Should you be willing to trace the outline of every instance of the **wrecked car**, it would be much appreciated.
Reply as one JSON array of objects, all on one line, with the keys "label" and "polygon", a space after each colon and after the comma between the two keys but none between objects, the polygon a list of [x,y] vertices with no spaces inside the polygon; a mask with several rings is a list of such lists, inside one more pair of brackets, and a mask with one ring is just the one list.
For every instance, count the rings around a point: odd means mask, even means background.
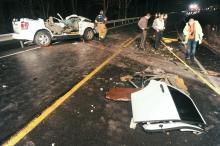
[{"label": "wrecked car", "polygon": [[89,19],[81,16],[76,15],[72,15],[68,16],[64,19],[59,15],[61,14],[56,14],[60,17],[58,18],[50,16],[46,21],[40,18],[36,20],[25,18],[21,18],[20,20],[14,19],[13,19],[12,23],[14,32],[12,37],[15,39],[27,41],[31,41],[35,43],[40,46],[46,46],[50,45],[52,40],[61,39],[67,37],[81,37],[85,40],[88,41],[93,39],[95,32],[95,26],[93,22]]},{"label": "wrecked car", "polygon": [[[131,125],[141,124],[145,131],[149,132],[164,131],[172,130],[189,131],[195,134],[200,134],[205,131],[206,123],[204,119],[193,101],[188,95],[176,88],[161,81],[151,80],[147,86],[141,90],[138,91],[131,94],[131,99],[132,111],[133,117],[131,121]],[[135,128],[135,126],[132,127]]]}]

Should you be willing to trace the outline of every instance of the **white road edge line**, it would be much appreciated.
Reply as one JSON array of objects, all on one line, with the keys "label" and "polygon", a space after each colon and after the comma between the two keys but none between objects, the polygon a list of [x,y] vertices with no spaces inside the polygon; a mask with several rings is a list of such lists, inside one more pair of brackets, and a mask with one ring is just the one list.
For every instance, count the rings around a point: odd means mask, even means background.
[{"label": "white road edge line", "polygon": [[33,48],[22,51],[10,54],[2,56],[0,56],[0,60],[1,59],[15,55],[23,53],[34,50],[41,48],[42,47],[36,47],[34,48]]}]

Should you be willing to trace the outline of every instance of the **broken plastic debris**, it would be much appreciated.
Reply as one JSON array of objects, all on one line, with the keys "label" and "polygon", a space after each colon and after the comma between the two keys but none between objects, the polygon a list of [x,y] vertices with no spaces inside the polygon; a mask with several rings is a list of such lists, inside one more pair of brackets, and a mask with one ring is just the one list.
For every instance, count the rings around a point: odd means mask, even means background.
[{"label": "broken plastic debris", "polygon": [[96,107],[93,105],[90,106],[95,109]]},{"label": "broken plastic debris", "polygon": [[105,89],[101,88],[100,87],[100,91],[103,91]]},{"label": "broken plastic debris", "polygon": [[123,82],[125,82],[129,80],[132,80],[134,78],[130,75],[125,75],[127,76],[120,77],[120,80]]},{"label": "broken plastic debris", "polygon": [[92,114],[94,110],[93,109],[89,111],[91,112]]},{"label": "broken plastic debris", "polygon": [[163,74],[166,72],[164,70],[157,68],[151,67],[149,67],[145,69],[144,72],[146,73],[159,74]]},{"label": "broken plastic debris", "polygon": [[125,85],[123,83],[117,82],[113,82],[114,84],[119,85]]},{"label": "broken plastic debris", "polygon": [[[133,85],[137,89],[133,88],[126,88],[118,87],[110,89],[106,94],[106,98],[110,100],[119,101],[130,101],[131,99],[131,93],[141,90],[140,89],[137,85],[137,88],[135,82],[132,82],[131,79],[135,80],[137,77],[141,77],[142,79],[142,88],[146,87],[145,86],[145,82],[148,83],[145,81],[156,80],[163,81],[170,85],[174,86],[182,90],[189,95],[187,86],[185,84],[183,79],[177,75],[171,74],[167,74],[165,71],[158,68],[148,67],[148,68],[141,72],[136,72],[133,76],[129,75],[127,75],[119,78],[124,82],[126,81]],[[117,82],[113,82],[117,85],[118,85]],[[134,79],[133,77],[134,75]]]},{"label": "broken plastic debris", "polygon": [[55,42],[52,44],[58,44],[62,42],[60,42]]},{"label": "broken plastic debris", "polygon": [[134,122],[133,117],[130,122],[130,126],[128,126],[132,129],[135,129],[137,124],[137,123]]},{"label": "broken plastic debris", "polygon": [[122,82],[126,82],[126,81],[130,83],[130,84],[136,88],[140,88],[132,81],[131,81],[133,78],[133,76],[129,75],[125,75],[127,76],[120,77],[120,79]]},{"label": "broken plastic debris", "polygon": [[104,78],[97,77],[96,79],[99,80],[104,80]]},{"label": "broken plastic debris", "polygon": [[173,51],[173,48],[171,47],[167,48],[171,51]]},{"label": "broken plastic debris", "polygon": [[106,94],[106,98],[110,100],[119,101],[130,101],[131,99],[131,93],[141,90],[137,88],[113,88],[109,90]]},{"label": "broken plastic debris", "polygon": [[220,77],[220,74],[216,72],[212,71],[208,70],[210,71],[207,71],[209,76],[213,76]]},{"label": "broken plastic debris", "polygon": [[75,44],[79,44],[77,42],[73,42],[75,43],[71,43],[75,45]]},{"label": "broken plastic debris", "polygon": [[2,88],[7,88],[9,86],[5,85],[2,85]]},{"label": "broken plastic debris", "polygon": [[52,146],[55,146],[55,143],[52,143]]},{"label": "broken plastic debris", "polygon": [[214,110],[214,114],[218,115],[220,113],[215,111]]}]

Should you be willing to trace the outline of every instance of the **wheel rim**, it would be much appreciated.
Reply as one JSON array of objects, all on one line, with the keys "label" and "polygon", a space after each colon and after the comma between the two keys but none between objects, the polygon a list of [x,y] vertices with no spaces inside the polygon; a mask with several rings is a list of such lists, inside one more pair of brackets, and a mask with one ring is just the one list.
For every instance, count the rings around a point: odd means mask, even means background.
[{"label": "wheel rim", "polygon": [[87,36],[88,39],[92,39],[93,37],[93,32],[92,31],[88,31]]},{"label": "wheel rim", "polygon": [[40,44],[45,45],[47,45],[49,41],[49,37],[47,35],[43,34],[41,36],[40,34],[38,41],[39,39]]}]

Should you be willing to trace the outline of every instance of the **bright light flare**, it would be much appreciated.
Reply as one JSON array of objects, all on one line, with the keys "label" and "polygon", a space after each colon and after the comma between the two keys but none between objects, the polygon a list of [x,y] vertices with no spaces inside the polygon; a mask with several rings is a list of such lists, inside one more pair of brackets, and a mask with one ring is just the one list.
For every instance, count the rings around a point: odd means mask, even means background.
[{"label": "bright light flare", "polygon": [[192,4],[190,4],[189,7],[190,10],[193,11],[199,10],[199,8],[198,4],[194,3]]}]

